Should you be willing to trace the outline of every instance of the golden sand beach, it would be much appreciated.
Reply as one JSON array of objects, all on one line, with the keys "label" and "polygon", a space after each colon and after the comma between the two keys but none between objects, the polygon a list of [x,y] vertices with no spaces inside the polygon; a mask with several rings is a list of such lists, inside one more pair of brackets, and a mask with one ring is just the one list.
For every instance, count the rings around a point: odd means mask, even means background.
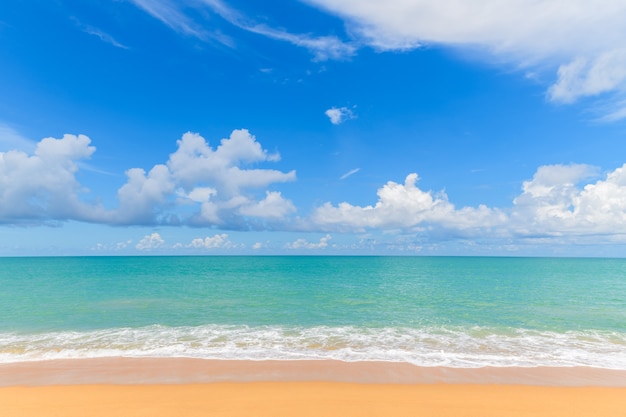
[{"label": "golden sand beach", "polygon": [[459,370],[436,368],[426,369],[403,364],[377,363],[346,363],[327,361],[280,362],[210,361],[187,359],[142,359],[118,358],[7,364],[0,366],[0,416],[20,417],[85,416],[127,417],[140,416],[162,417],[189,416],[434,416],[440,417],[487,416],[586,416],[617,417],[626,415],[626,380],[623,372],[586,369],[493,369]]},{"label": "golden sand beach", "polygon": [[0,415],[13,417],[54,416],[78,417],[91,416],[121,417],[148,416],[154,417],[195,416],[342,416],[432,416],[443,417],[534,416],[569,417],[576,416],[621,417],[625,415],[626,389],[606,387],[548,387],[501,385],[409,384],[369,384],[322,382],[249,382],[169,385],[85,385],[29,387],[7,387],[0,389]]}]

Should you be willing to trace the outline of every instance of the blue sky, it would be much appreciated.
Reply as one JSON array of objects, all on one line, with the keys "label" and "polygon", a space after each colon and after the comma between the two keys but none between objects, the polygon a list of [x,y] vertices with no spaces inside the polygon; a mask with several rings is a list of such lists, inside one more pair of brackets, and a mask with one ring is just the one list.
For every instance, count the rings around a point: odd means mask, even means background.
[{"label": "blue sky", "polygon": [[330,254],[623,256],[626,252],[626,31],[626,5],[619,1],[512,1],[356,0],[278,0],[267,2],[212,0],[129,0],[125,1],[29,0],[1,2],[0,9],[0,255],[259,254]]}]

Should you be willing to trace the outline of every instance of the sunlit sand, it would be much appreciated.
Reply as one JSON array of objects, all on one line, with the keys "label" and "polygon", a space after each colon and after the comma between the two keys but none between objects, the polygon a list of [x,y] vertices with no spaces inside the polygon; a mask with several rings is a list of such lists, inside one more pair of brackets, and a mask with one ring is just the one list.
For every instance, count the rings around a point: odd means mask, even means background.
[{"label": "sunlit sand", "polygon": [[0,370],[0,415],[16,417],[89,416],[125,417],[140,416],[421,416],[453,417],[472,416],[598,416],[607,417],[624,415],[626,383],[623,372],[591,369],[469,369],[421,368],[405,364],[377,363],[347,363],[328,361],[304,361],[288,362],[210,361],[187,359],[144,359],[118,358],[111,359],[38,362],[1,365]]}]

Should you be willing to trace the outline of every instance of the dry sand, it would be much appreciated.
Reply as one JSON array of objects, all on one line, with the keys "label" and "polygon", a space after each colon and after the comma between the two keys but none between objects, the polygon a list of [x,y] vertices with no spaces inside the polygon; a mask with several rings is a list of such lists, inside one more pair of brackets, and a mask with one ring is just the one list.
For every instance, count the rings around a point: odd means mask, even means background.
[{"label": "dry sand", "polygon": [[623,417],[626,413],[626,389],[612,387],[540,387],[532,386],[432,384],[428,385],[339,383],[335,382],[250,382],[246,383],[225,383],[165,385],[88,385],[66,386],[12,387],[0,388],[0,415],[8,417],[46,417],[51,416],[82,417],[86,416],[123,417],[146,416],[154,417],[195,416],[342,416],[422,416],[427,417],[500,416],[558,416]]},{"label": "dry sand", "polygon": [[442,368],[419,368],[404,364],[372,363],[349,364],[327,361],[277,362],[210,361],[187,359],[117,359],[55,361],[0,365],[0,417],[94,416],[119,417],[148,416],[152,417],[197,416],[422,416],[426,417],[501,416],[559,416],[626,417],[626,380],[624,372],[587,369],[504,369],[457,370]]}]

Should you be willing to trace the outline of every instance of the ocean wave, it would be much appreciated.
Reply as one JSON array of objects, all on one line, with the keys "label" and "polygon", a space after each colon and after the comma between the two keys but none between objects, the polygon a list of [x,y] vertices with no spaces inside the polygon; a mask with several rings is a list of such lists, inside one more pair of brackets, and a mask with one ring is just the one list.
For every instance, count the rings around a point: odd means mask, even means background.
[{"label": "ocean wave", "polygon": [[139,328],[120,328],[81,332],[69,331],[34,334],[6,333],[0,335],[0,363],[62,359],[108,357],[182,357],[236,360],[282,360],[327,359],[346,361],[379,361],[402,362],[423,366],[443,366],[460,368],[493,367],[580,366],[626,370],[626,333],[600,331],[570,331],[561,333],[526,329],[475,327],[468,328],[454,327],[405,328],[401,327],[369,328],[348,326],[340,327],[320,326],[316,327],[242,326],[209,325],[190,327],[170,327],[155,325]]}]

